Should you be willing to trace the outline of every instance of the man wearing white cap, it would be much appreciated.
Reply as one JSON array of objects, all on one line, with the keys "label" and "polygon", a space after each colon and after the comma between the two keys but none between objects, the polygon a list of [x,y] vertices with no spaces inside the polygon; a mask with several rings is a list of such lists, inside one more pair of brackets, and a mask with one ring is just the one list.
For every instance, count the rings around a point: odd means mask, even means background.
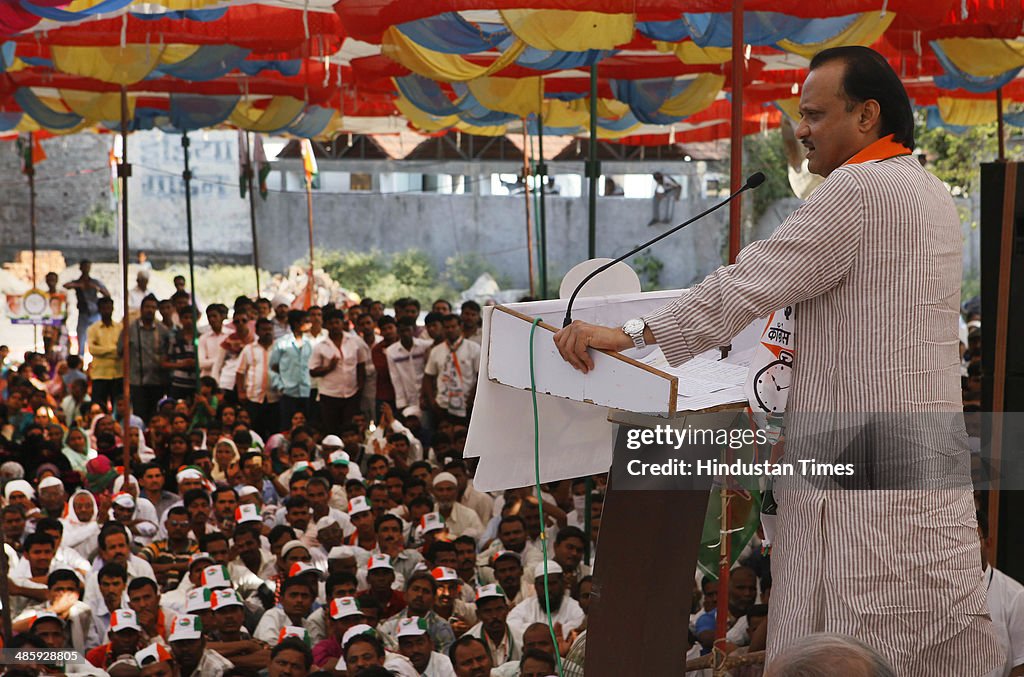
[{"label": "man wearing white cap", "polygon": [[147,646],[134,654],[134,662],[138,668],[138,677],[180,677],[180,672],[172,654],[163,645],[155,643]]},{"label": "man wearing white cap", "polygon": [[436,509],[443,517],[449,533],[455,538],[464,535],[478,537],[483,533],[484,528],[476,512],[457,501],[457,479],[451,473],[443,472],[435,476],[432,482],[432,488],[436,503]]},{"label": "man wearing white cap", "polygon": [[543,553],[529,541],[525,521],[521,516],[508,514],[502,517],[498,524],[497,537],[478,557],[478,561],[485,563],[499,550],[511,551],[517,553],[525,569],[530,570],[537,564],[543,561]]},{"label": "man wearing white cap", "polygon": [[507,662],[520,660],[522,652],[521,639],[515,638],[506,622],[509,612],[508,601],[502,588],[496,584],[488,584],[480,587],[476,596],[476,612],[479,622],[467,631],[466,635],[476,637],[483,640],[493,665],[501,665]]},{"label": "man wearing white cap", "polygon": [[400,653],[408,658],[419,673],[425,677],[455,677],[455,673],[450,660],[447,656],[434,650],[434,645],[428,633],[428,624],[425,619],[417,617],[411,617],[401,620],[398,624],[396,634]]},{"label": "man wearing white cap", "polygon": [[85,658],[94,666],[104,670],[119,658],[125,655],[134,655],[141,647],[141,630],[134,611],[127,609],[118,609],[112,612],[110,626],[108,633],[108,642],[97,646],[87,652]]},{"label": "man wearing white cap", "polygon": [[406,608],[380,624],[378,628],[382,636],[391,641],[397,640],[397,629],[400,621],[413,617],[419,617],[427,624],[429,634],[437,650],[445,653],[456,638],[450,624],[439,616],[433,609],[437,590],[437,581],[428,571],[417,571],[406,581],[405,592]]},{"label": "man wearing white cap", "polygon": [[203,627],[199,617],[192,615],[184,615],[175,619],[168,640],[174,657],[180,668],[180,677],[221,677],[225,671],[235,668],[232,662],[214,650],[206,646],[206,640],[203,634]]},{"label": "man wearing white cap", "polygon": [[419,677],[419,673],[404,655],[385,649],[385,644],[380,634],[368,625],[355,625],[345,633],[342,641],[343,649],[343,656],[333,667],[337,671],[347,670],[355,676],[375,667],[382,667],[397,677]]},{"label": "man wearing white cap", "polygon": [[[522,638],[523,633],[530,624],[537,622],[547,622],[549,609],[553,623],[560,626],[563,639],[568,640],[571,633],[581,625],[585,619],[585,614],[577,602],[569,596],[566,590],[561,566],[553,560],[548,560],[546,564],[542,562],[534,568],[534,584],[536,595],[517,604],[508,615],[507,622],[515,637]],[[545,603],[545,565],[547,570],[547,584],[550,600],[550,610]]]},{"label": "man wearing white cap", "polygon": [[185,613],[187,597],[188,592],[200,586],[203,570],[214,563],[213,557],[208,552],[196,552],[189,557],[186,574],[175,588],[161,595],[162,604],[176,616]]},{"label": "man wearing white cap", "polygon": [[32,618],[39,614],[53,614],[67,622],[70,636],[70,645],[82,652],[86,647],[86,638],[92,623],[92,609],[81,601],[82,585],[81,575],[70,569],[56,569],[47,576],[47,600],[27,607],[13,620],[13,632],[18,633],[28,630]]},{"label": "man wearing white cap", "polygon": [[217,628],[206,643],[207,650],[215,650],[231,662],[236,668],[258,670],[266,666],[270,658],[270,650],[259,641],[253,639],[244,625],[245,609],[244,603],[235,590],[228,588],[212,591],[210,601],[211,609]]},{"label": "man wearing white cap", "polygon": [[372,552],[387,554],[391,558],[391,562],[398,574],[407,580],[418,564],[423,561],[423,557],[418,551],[404,547],[404,523],[400,518],[392,514],[385,514],[375,520],[375,528],[377,535],[377,548]]}]

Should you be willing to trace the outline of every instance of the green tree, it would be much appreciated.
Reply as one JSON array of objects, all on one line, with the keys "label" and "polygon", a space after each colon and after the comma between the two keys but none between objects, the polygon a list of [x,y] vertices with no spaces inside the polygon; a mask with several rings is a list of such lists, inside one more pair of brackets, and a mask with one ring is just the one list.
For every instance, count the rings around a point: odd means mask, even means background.
[{"label": "green tree", "polygon": [[953,196],[971,196],[978,188],[981,163],[995,161],[998,151],[997,125],[994,123],[969,127],[966,131],[958,130],[951,131],[944,127],[927,128],[924,112],[918,112],[915,134],[918,146],[925,153],[928,169],[949,186]]}]

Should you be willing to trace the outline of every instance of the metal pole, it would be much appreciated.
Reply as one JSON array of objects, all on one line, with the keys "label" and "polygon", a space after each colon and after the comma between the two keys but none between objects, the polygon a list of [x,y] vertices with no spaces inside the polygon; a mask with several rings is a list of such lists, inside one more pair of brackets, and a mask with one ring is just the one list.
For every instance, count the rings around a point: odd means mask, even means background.
[{"label": "metal pole", "polygon": [[314,271],[314,239],[313,230],[314,226],[312,200],[312,176],[306,176],[306,184],[308,223],[309,251],[309,274],[307,286],[307,309],[313,305]]},{"label": "metal pole", "polygon": [[588,244],[588,258],[592,259],[596,257],[596,213],[597,183],[600,173],[600,164],[597,158],[597,95],[598,87],[597,64],[593,63],[590,68],[590,128],[588,154],[588,159],[586,163],[586,175],[589,179]]},{"label": "metal pole", "polygon": [[998,140],[998,161],[1005,162],[1005,140],[1003,110],[1003,104],[1002,87],[996,89],[997,132]]},{"label": "metal pole", "polygon": [[523,144],[523,171],[527,245],[528,270],[529,286],[531,296],[535,295],[532,225],[530,202],[531,197],[530,192],[529,180],[530,174],[528,133],[527,126],[527,120],[524,116],[522,120]]},{"label": "metal pole", "polygon": [[[122,259],[121,263],[122,283],[123,320],[122,324],[123,350],[122,358],[123,384],[123,394],[126,410],[123,420],[125,423],[123,469],[125,485],[129,482],[131,453],[130,444],[130,429],[132,410],[132,404],[130,398],[130,361],[129,336],[129,276],[128,272],[129,252],[129,212],[128,189],[132,168],[128,160],[128,109],[127,88],[121,85],[121,121],[122,155],[117,171],[121,184],[121,217]],[[140,362],[140,377],[142,367]]]},{"label": "metal pole", "polygon": [[[744,0],[733,0],[732,15],[732,77],[730,171],[730,190],[735,190],[742,185],[743,102],[744,72]],[[741,229],[742,199],[736,199],[730,205],[729,263],[734,263],[739,252],[741,243],[740,235]]]},{"label": "metal pole", "polygon": [[584,551],[584,563],[589,566],[593,556],[591,549],[592,533],[591,535],[592,523],[592,495],[594,487],[593,476],[588,475],[585,480],[585,502],[584,529],[586,537]]},{"label": "metal pole", "polygon": [[[28,132],[28,150],[25,162],[25,171],[28,177],[30,204],[31,257],[32,263],[32,272],[31,276],[33,289],[38,288],[37,281],[37,237],[35,173],[33,153],[34,149],[34,133]],[[33,322],[33,351],[38,353],[38,325]]]},{"label": "metal pole", "polygon": [[245,135],[247,145],[246,154],[247,159],[245,173],[248,190],[251,228],[253,248],[253,263],[255,271],[256,285],[256,297],[258,298],[261,292],[259,263],[258,256],[258,247],[256,217],[255,200],[253,187],[254,181],[254,171],[251,152],[252,146],[249,142],[249,134],[248,131]]},{"label": "metal pole", "polygon": [[30,204],[31,253],[32,259],[32,285],[33,289],[37,288],[37,254],[36,231],[36,208],[35,173],[33,153],[34,134],[29,131],[28,138],[28,147],[25,170],[28,177]]},{"label": "metal pole", "polygon": [[546,235],[546,188],[547,166],[544,161],[543,138],[543,115],[537,114],[538,132],[538,161],[536,165],[536,174],[539,178],[540,187],[539,196],[539,235],[538,239],[539,261],[539,275],[541,298],[548,299],[548,281]]},{"label": "metal pole", "polygon": [[184,181],[188,251],[188,259],[191,295],[190,303],[191,313],[193,317],[193,343],[194,369],[196,377],[195,390],[199,392],[199,384],[200,370],[198,358],[198,311],[196,301],[196,292],[194,274],[194,251],[193,226],[191,200],[191,182],[192,174],[190,168],[190,141],[187,135],[187,131],[183,131],[181,142],[183,149],[183,159],[184,165],[182,175]]}]

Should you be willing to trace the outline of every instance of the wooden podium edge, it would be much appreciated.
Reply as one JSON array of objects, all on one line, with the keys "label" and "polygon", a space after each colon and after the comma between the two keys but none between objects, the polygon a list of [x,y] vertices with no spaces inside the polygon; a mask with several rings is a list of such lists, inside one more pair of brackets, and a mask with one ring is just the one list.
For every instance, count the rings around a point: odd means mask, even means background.
[{"label": "wooden podium edge", "polygon": [[[615,359],[669,381],[670,390],[667,416],[671,417],[677,415],[678,383],[678,377],[672,375],[614,351],[594,348],[593,349]],[[531,324],[536,319],[500,304],[493,306],[495,311],[500,311]],[[555,334],[559,329],[545,322],[541,321],[538,326]]]}]

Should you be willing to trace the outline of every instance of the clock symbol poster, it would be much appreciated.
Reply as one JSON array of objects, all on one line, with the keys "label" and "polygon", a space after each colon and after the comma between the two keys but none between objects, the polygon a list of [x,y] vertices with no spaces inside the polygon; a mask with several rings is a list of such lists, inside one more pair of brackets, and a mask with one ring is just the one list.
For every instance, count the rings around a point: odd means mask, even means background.
[{"label": "clock symbol poster", "polygon": [[750,407],[755,413],[780,414],[784,413],[790,388],[795,350],[794,315],[792,306],[772,313],[767,322],[751,361],[745,385],[745,390]]}]

